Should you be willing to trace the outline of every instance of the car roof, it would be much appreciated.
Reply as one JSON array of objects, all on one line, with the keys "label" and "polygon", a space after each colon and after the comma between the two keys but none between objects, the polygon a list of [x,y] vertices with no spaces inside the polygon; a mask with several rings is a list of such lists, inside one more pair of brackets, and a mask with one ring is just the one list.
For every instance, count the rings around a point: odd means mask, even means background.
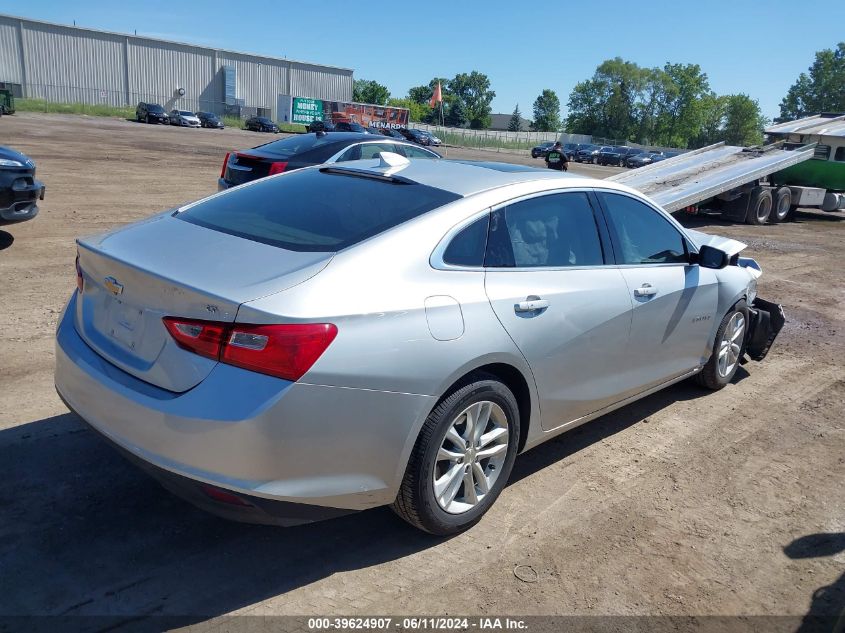
[{"label": "car roof", "polygon": [[[463,196],[467,196],[508,185],[541,180],[570,180],[582,183],[586,181],[598,183],[602,181],[562,173],[556,170],[552,170],[505,163],[477,161],[414,159],[409,159],[406,164],[391,174],[417,183],[437,188]],[[333,164],[332,169],[346,169],[372,172],[374,176],[379,175],[380,159],[369,159]]]}]

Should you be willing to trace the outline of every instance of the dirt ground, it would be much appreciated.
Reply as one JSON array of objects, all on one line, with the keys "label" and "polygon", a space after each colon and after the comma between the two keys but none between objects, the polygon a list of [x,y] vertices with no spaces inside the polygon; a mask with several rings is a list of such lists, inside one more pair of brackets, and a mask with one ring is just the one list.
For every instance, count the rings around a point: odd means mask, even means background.
[{"label": "dirt ground", "polygon": [[[566,434],[518,458],[510,484],[482,523],[463,535],[443,541],[417,532],[383,508],[315,525],[284,529],[233,524],[204,514],[176,498],[118,457],[61,404],[53,389],[53,333],[61,308],[74,287],[74,237],[101,231],[214,192],[225,150],[251,147],[270,138],[239,130],[211,131],[149,126],[120,120],[22,113],[0,119],[0,141],[34,158],[48,192],[38,218],[0,231],[0,614],[111,615],[128,622],[143,614],[185,615],[193,622],[218,622],[228,614],[358,614],[791,615],[839,613],[845,606],[845,289],[842,272],[845,219],[841,214],[800,213],[796,223],[755,227],[702,218],[681,218],[689,226],[743,240],[764,269],[759,295],[783,303],[789,320],[767,361],[743,367],[732,385],[712,395],[684,382]],[[541,164],[527,157],[448,148],[448,157]],[[523,582],[513,572],[519,564],[536,570],[536,582]],[[604,178],[615,169],[574,165],[573,170]]]}]

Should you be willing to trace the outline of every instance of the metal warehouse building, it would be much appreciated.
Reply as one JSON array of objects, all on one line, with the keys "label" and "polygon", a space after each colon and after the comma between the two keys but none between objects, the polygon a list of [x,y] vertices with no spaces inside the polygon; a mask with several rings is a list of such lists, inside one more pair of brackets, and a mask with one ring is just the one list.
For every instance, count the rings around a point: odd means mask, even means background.
[{"label": "metal warehouse building", "polygon": [[55,24],[0,14],[0,81],[18,97],[46,99],[55,102],[102,104],[115,106],[134,105],[140,101],[161,103],[167,110],[174,108],[246,115],[256,113],[283,121],[287,115],[286,106],[292,96],[341,101],[352,101],[353,73],[351,69],[319,65],[137,36]]}]

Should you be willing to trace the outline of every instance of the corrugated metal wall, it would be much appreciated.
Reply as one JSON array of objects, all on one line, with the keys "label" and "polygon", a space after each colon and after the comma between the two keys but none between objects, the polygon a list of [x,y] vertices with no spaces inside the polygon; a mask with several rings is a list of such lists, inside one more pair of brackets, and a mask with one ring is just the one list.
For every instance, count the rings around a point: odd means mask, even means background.
[{"label": "corrugated metal wall", "polygon": [[[0,15],[0,81],[24,84],[24,95],[53,101],[117,105],[134,105],[139,101],[156,101],[167,107],[223,112],[225,108],[223,65],[234,66],[237,77],[237,96],[247,108],[269,108],[275,118],[282,118],[275,110],[279,95],[285,94],[349,102],[352,97],[353,72],[349,70],[138,37],[46,23]],[[178,94],[179,87],[185,90],[184,97]]]},{"label": "corrugated metal wall", "polygon": [[[197,110],[205,110],[223,100],[222,80],[215,82],[214,53],[206,49],[168,44],[156,41],[128,38],[130,103],[141,101],[153,101],[161,103],[167,110],[178,108]],[[184,97],[177,93],[179,87],[185,90]]]},{"label": "corrugated metal wall", "polygon": [[23,78],[21,72],[21,66],[18,22],[14,20],[4,18],[0,15],[0,81],[4,81],[12,83],[23,83]]}]

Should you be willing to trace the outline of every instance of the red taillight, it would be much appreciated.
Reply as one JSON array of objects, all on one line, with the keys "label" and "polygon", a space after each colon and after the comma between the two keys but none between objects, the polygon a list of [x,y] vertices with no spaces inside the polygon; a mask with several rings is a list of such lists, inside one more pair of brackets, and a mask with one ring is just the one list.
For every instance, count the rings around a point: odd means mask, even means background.
[{"label": "red taillight", "polygon": [[79,260],[79,255],[77,254],[75,262],[76,277],[76,281],[77,287],[78,292],[82,293],[84,289],[84,279],[80,265]]},{"label": "red taillight", "polygon": [[286,162],[273,162],[270,166],[269,175],[273,175],[275,174],[284,172],[287,167],[288,163]]},{"label": "red taillight", "polygon": [[234,324],[224,346],[220,361],[247,369],[295,381],[305,374],[323,353],[336,336],[337,328],[332,324],[243,325]]},{"label": "red taillight", "polygon": [[231,152],[227,152],[225,156],[221,170],[220,178],[224,178],[229,159]]},{"label": "red taillight", "polygon": [[332,324],[295,324],[261,325],[234,324],[166,317],[162,319],[167,329],[180,346],[195,353],[238,367],[294,381],[304,375],[325,351],[337,335],[337,327]]},{"label": "red taillight", "polygon": [[218,359],[228,324],[206,321],[181,319],[173,317],[163,317],[163,323],[171,335],[181,347],[187,350],[212,359]]}]

